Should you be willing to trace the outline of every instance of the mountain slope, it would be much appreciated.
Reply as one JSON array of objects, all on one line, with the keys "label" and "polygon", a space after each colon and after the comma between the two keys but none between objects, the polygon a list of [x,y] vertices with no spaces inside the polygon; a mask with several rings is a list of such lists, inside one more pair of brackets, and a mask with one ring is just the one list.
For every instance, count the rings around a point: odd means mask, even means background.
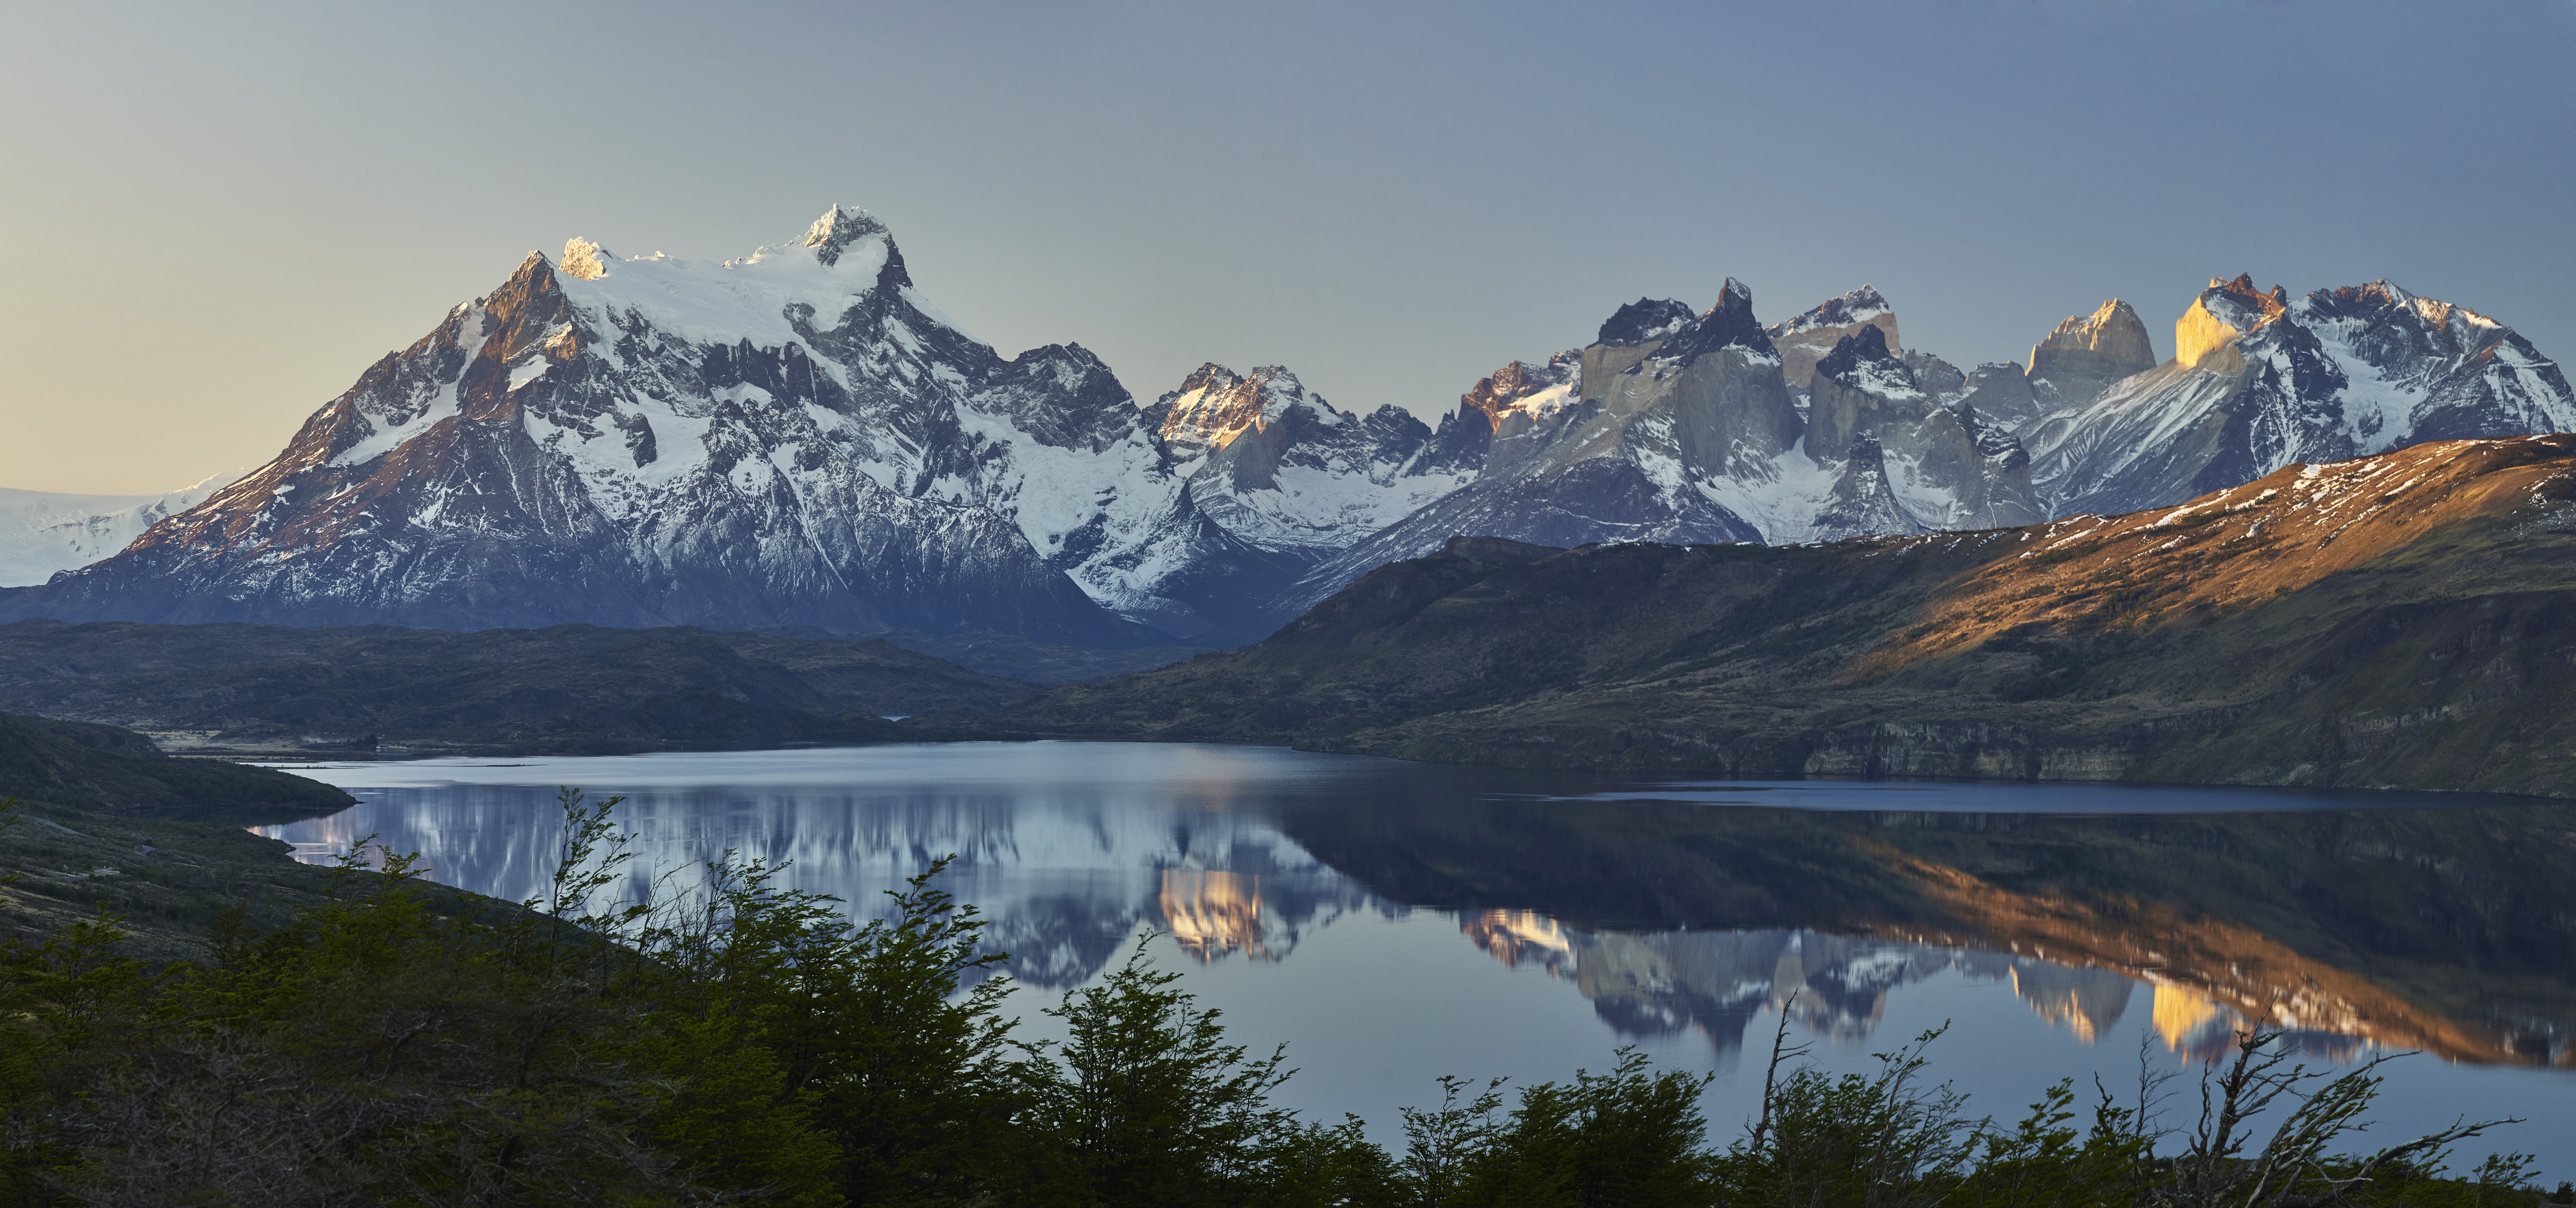
[{"label": "mountain slope", "polygon": [[0,488],[0,587],[42,584],[56,572],[86,565],[119,552],[157,522],[199,504],[218,489],[242,476],[246,467],[214,475],[189,486],[151,496],[82,495]]},{"label": "mountain slope", "polygon": [[1629,545],[1557,551],[1476,540],[1366,576],[1260,645],[1109,683],[1064,687],[994,717],[992,732],[1264,741],[1428,759],[1701,770],[1737,776],[1904,775],[2429,787],[2576,796],[2576,537],[2576,435],[2433,444],[2359,461],[2293,468],[2181,509],[1968,534],[1852,540],[1819,547]]},{"label": "mountain slope", "polygon": [[153,810],[258,806],[330,810],[354,803],[355,799],[335,787],[280,771],[220,761],[172,758],[141,734],[111,726],[0,714],[0,800],[12,797],[83,809],[125,813]]},{"label": "mountain slope", "polygon": [[[1283,621],[1385,563],[1424,556],[1459,534],[1564,546],[1609,541],[1789,543],[1869,533],[1905,533],[2028,522],[2041,516],[2020,444],[1961,400],[1968,394],[1967,377],[1937,358],[1900,353],[1888,336],[1895,319],[1877,292],[1864,288],[1767,329],[1754,319],[1750,290],[1729,279],[1717,305],[1698,315],[1677,301],[1644,299],[1624,306],[1603,324],[1594,343],[1535,365],[1519,361],[1479,382],[1434,436],[1434,456],[1482,463],[1474,481],[1324,561],[1279,598],[1272,615]],[[1777,337],[1804,340],[1807,406],[1800,408]]]},{"label": "mountain slope", "polygon": [[145,730],[173,748],[222,751],[389,750],[429,753],[617,752],[672,748],[731,748],[880,741],[898,736],[885,715],[988,709],[1029,696],[1032,685],[975,673],[877,640],[806,639],[681,628],[626,630],[581,626],[457,633],[384,627],[173,626],[25,621],[0,627],[0,708]]},{"label": "mountain slope", "polygon": [[2114,513],[2161,506],[2254,480],[2294,462],[2328,461],[2440,440],[2576,430],[2576,397],[2559,367],[2513,330],[2465,308],[2415,296],[2386,282],[2314,292],[2294,300],[2279,286],[2265,294],[2242,275],[2233,281],[2213,280],[2175,325],[2175,359],[2111,384],[2092,402],[2073,400],[2017,430],[2032,454],[2034,479],[2055,514]]},{"label": "mountain slope", "polygon": [[947,320],[919,294],[891,234],[871,217],[835,208],[799,239],[720,264],[618,256],[575,239],[557,263],[533,252],[492,295],[457,307],[429,336],[372,366],[351,391],[317,411],[276,460],[151,530],[116,557],[0,599],[0,615],[180,622],[383,623],[462,629],[581,621],[614,625],[815,625],[834,631],[1004,632],[1043,641],[1114,647],[1162,640],[1147,624],[1186,633],[1211,627],[1254,582],[1283,581],[1296,570],[1202,516],[1142,411],[1101,361],[1078,346],[1052,345],[1006,359]]}]

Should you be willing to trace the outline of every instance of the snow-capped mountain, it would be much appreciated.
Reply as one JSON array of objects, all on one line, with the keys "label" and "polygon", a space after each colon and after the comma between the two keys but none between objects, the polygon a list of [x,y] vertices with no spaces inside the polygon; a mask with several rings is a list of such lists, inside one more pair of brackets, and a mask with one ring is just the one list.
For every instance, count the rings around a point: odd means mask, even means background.
[{"label": "snow-capped mountain", "polygon": [[1111,644],[1210,629],[1240,602],[1298,570],[1198,512],[1164,443],[1106,365],[1078,345],[1049,345],[1007,359],[950,321],[917,292],[890,232],[868,215],[835,207],[799,238],[723,264],[617,255],[577,238],[556,263],[535,252],[490,296],[457,306],[429,336],[372,366],[353,389],[316,412],[277,459],[144,534],[119,556],[0,600],[0,613],[79,618],[406,624],[458,628],[585,621],[615,625],[812,623],[829,629],[999,630],[1054,641]]},{"label": "snow-capped mountain", "polygon": [[86,565],[117,553],[157,522],[194,506],[247,471],[245,467],[219,473],[194,484],[157,495],[128,496],[72,494],[0,488],[0,588],[43,583],[56,572]]},{"label": "snow-capped mountain", "polygon": [[2176,326],[2175,359],[2159,366],[2135,311],[2116,299],[2061,324],[2020,364],[1993,361],[1967,371],[1897,340],[1896,312],[1868,285],[1766,327],[1734,280],[1707,311],[1656,298],[1621,306],[1584,347],[1495,370],[1432,428],[1396,408],[1343,412],[1277,365],[1242,374],[1211,363],[1141,407],[1100,358],[1075,344],[1002,356],[920,295],[890,232],[869,215],[835,207],[799,238],[721,264],[618,255],[576,238],[556,260],[532,252],[494,293],[456,307],[422,340],[377,362],[262,468],[153,499],[0,495],[0,573],[43,585],[0,588],[0,617],[399,624],[451,628],[588,623],[992,631],[1084,645],[1250,641],[1379,565],[1433,553],[1458,534],[1562,546],[1611,541],[1780,543],[2022,524],[2053,514],[2149,508],[2251,480],[2291,460],[2324,461],[2436,439],[2576,429],[2576,403],[2558,366],[2494,320],[2381,283],[2307,295],[2214,281]]},{"label": "snow-capped mountain", "polygon": [[1429,459],[1433,431],[1409,413],[1389,404],[1364,417],[1340,411],[1281,366],[1258,366],[1248,378],[1211,362],[1194,371],[1181,386],[1148,408],[1146,418],[1161,438],[1197,509],[1226,530],[1265,552],[1312,561],[1337,552],[1464,484],[1473,472]]},{"label": "snow-capped mountain", "polygon": [[2124,512],[2159,506],[2249,482],[2293,462],[2328,462],[2443,439],[2576,430],[2576,401],[2560,368],[2515,331],[2466,308],[2416,296],[2384,281],[2291,297],[2279,286],[2265,293],[2241,275],[2233,281],[2213,280],[2175,325],[2175,358],[2113,383],[2096,399],[2054,408],[2019,431],[2032,453],[2034,480],[2054,514]]},{"label": "snow-capped mountain", "polygon": [[[1517,361],[1476,384],[1433,437],[1434,455],[1465,463],[1482,443],[1482,468],[1474,481],[1324,562],[1282,596],[1277,613],[1290,617],[1381,564],[1429,555],[1460,534],[1562,546],[1604,541],[1783,542],[2023,523],[2040,518],[2024,452],[2010,434],[1954,401],[1966,392],[1965,376],[1936,358],[1919,358],[1948,393],[1928,393],[1886,335],[1895,319],[1875,290],[1859,290],[1768,330],[1754,318],[1750,290],[1729,279],[1717,305],[1698,315],[1677,301],[1646,299],[1624,306],[1603,324],[1594,343],[1536,364]],[[1774,333],[1820,331],[1834,319],[1841,333],[1811,366],[1808,408],[1798,407]]]}]

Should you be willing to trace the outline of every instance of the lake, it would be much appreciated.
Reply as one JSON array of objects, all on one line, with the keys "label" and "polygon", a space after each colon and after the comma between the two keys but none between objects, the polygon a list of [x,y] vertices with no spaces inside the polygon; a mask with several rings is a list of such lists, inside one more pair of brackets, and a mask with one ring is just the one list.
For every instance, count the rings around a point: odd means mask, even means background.
[{"label": "lake", "polygon": [[2576,895],[2569,885],[2576,807],[2502,798],[2117,786],[1649,781],[1222,746],[1100,743],[979,743],[646,756],[296,765],[362,799],[337,815],[257,828],[320,863],[367,836],[424,856],[435,880],[511,900],[532,895],[550,868],[558,785],[628,798],[618,811],[641,863],[683,870],[728,851],[786,866],[785,884],[836,895],[863,912],[936,857],[957,857],[941,885],[986,912],[1032,1036],[1050,1035],[1037,1009],[1095,978],[1150,929],[1150,951],[1254,1050],[1289,1043],[1288,1105],[1329,1120],[1357,1112],[1381,1141],[1395,1139],[1396,1106],[1434,1103],[1440,1074],[1532,1083],[1608,1066],[1618,1045],[1635,1045],[1664,1067],[1715,1072],[1705,1105],[1721,1141],[1757,1108],[1765,1054],[1782,1017],[1819,1067],[1851,1071],[1933,1027],[1932,1065],[1983,1113],[2013,1120],[2059,1077],[2134,1093],[2141,1067],[2179,1073],[2165,1123],[2184,1127],[2198,1100],[2187,1083],[2249,1017],[2272,1019],[2316,1065],[2420,1049],[2389,1066],[2372,1141],[2498,1115],[2530,1118],[2460,1147],[2468,1165],[2494,1148],[2538,1153],[2551,1182],[2576,1174]]}]

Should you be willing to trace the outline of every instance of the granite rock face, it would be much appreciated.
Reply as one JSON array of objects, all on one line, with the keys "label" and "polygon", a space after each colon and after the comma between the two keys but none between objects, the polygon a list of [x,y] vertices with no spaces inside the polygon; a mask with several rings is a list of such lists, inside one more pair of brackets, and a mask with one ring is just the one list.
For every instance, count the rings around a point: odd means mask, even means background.
[{"label": "granite rock face", "polygon": [[1874,326],[1864,326],[1857,336],[1847,336],[1819,363],[1812,382],[1806,448],[1850,448],[1833,492],[1835,503],[1815,521],[1819,540],[1876,533],[1997,528],[2031,523],[2045,518],[2030,480],[2029,459],[2017,440],[1964,405],[1944,405],[1926,391]]},{"label": "granite rock face", "polygon": [[2039,415],[2041,408],[2028,377],[2020,364],[2008,361],[1980,364],[1966,374],[1963,401],[1984,417],[2008,429],[2015,429]]},{"label": "granite rock face", "polygon": [[[1275,610],[1283,621],[1381,564],[1429,555],[1460,533],[1560,546],[1616,541],[1783,543],[2019,523],[2039,518],[2022,448],[2006,431],[1958,402],[1966,394],[1966,376],[1936,357],[1898,355],[1886,334],[1894,320],[1874,291],[1856,291],[1789,324],[1766,328],[1753,318],[1751,292],[1730,279],[1716,305],[1676,326],[1681,304],[1644,300],[1621,307],[1593,343],[1536,365],[1518,361],[1477,383],[1443,424],[1433,445],[1471,450],[1470,438],[1482,435],[1482,465],[1474,482],[1324,562],[1281,597]],[[1815,360],[1809,406],[1800,413],[1773,332],[1813,333],[1829,326],[1842,331]],[[1916,365],[1940,391],[1924,390]]]},{"label": "granite rock face", "polygon": [[2090,315],[2069,317],[2032,349],[2029,375],[2034,390],[2057,406],[2080,406],[2091,402],[2116,382],[2157,365],[2146,326],[2126,302],[2112,298]]}]

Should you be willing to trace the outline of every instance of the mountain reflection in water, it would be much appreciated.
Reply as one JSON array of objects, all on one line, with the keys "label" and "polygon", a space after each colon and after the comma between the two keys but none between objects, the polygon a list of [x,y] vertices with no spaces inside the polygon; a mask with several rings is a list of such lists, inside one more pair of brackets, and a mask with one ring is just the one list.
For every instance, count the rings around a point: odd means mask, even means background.
[{"label": "mountain reflection in water", "polygon": [[[1506,1013],[1546,1014],[1527,994],[1579,995],[1607,1035],[1563,1036],[1557,1078],[1623,1040],[1730,1070],[1783,1009],[1802,1033],[1856,1051],[1928,1011],[1969,1012],[2009,1050],[2032,1043],[2030,1028],[2102,1050],[2149,1042],[2187,1061],[2223,1056],[2246,1021],[2284,1028],[2317,1059],[2413,1048],[2525,1080],[2458,1082],[2455,1095],[2511,1110],[2516,1096],[2563,1104],[2576,1058],[2576,808],[2467,798],[2441,808],[2349,808],[2389,798],[2137,793],[2105,788],[1999,791],[1968,785],[1809,787],[1727,795],[1764,804],[1709,804],[1710,785],[1659,787],[1584,777],[1231,748],[1105,744],[968,744],[959,746],[535,761],[514,767],[455,761],[325,768],[364,803],[331,817],[259,828],[315,852],[341,851],[368,834],[426,855],[437,879],[509,899],[533,893],[555,848],[554,784],[630,796],[620,813],[642,867],[679,868],[725,853],[787,866],[785,884],[839,896],[861,913],[938,856],[957,856],[941,887],[980,908],[1011,976],[1045,1000],[1097,977],[1145,928],[1205,971],[1191,982],[1235,1018],[1358,1019],[1341,1032],[1243,1036],[1295,1042],[1310,1069],[1320,1045],[1397,1054],[1453,1042]],[[1357,1059],[1314,1094],[1421,1096]],[[1959,985],[2018,1005],[2019,1026],[1954,996]],[[2278,812],[2179,812],[2173,801],[2229,809],[2273,803]],[[2101,1055],[2100,1069],[2134,1068],[2135,1051]],[[2166,813],[2085,813],[2153,801]],[[1808,794],[1836,809],[1773,808]],[[2017,1078],[2010,1050],[1981,1058]],[[1458,967],[1442,946],[1495,973]]]}]

